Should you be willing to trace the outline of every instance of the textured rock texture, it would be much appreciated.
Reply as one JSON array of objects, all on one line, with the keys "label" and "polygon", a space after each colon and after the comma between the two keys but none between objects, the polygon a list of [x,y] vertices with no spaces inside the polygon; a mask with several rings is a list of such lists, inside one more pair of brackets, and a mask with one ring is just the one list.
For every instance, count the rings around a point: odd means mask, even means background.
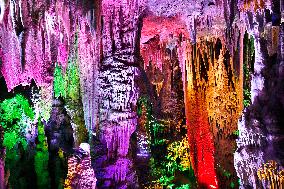
[{"label": "textured rock texture", "polygon": [[[91,152],[98,181],[98,186],[104,188],[139,188],[135,167],[131,158],[130,140],[136,130],[139,142],[145,135],[137,127],[138,123],[136,111],[137,100],[141,94],[151,94],[155,112],[161,117],[181,118],[186,115],[188,134],[192,164],[200,186],[210,188],[220,188],[237,187],[237,175],[240,179],[241,188],[249,188],[270,187],[257,178],[257,169],[269,160],[274,160],[283,169],[283,153],[280,145],[283,140],[283,96],[284,57],[283,36],[283,1],[277,0],[121,0],[70,1],[64,0],[20,0],[0,0],[0,77],[4,77],[8,91],[12,91],[17,85],[29,85],[33,81],[41,88],[43,116],[47,123],[48,142],[51,153],[56,157],[59,147],[66,151],[73,145],[73,132],[62,104],[56,101],[51,111],[51,102],[53,98],[53,76],[55,65],[60,65],[65,73],[68,63],[73,55],[78,53],[78,62],[80,75],[80,91],[82,98],[85,125],[90,135]],[[85,163],[90,166],[89,158]],[[232,156],[237,146],[235,157]],[[237,132],[237,122],[240,117],[239,123]],[[50,158],[53,163],[57,160]],[[57,186],[53,180],[53,187]]]},{"label": "textured rock texture", "polygon": [[96,179],[94,171],[91,164],[90,147],[89,145],[85,143],[81,143],[80,147],[75,152],[72,156],[68,158],[68,168],[67,179],[66,177],[64,188],[69,189],[96,189]]},{"label": "textured rock texture", "polygon": [[103,184],[104,187],[116,186],[118,188],[136,188],[137,180],[135,177],[135,172],[132,167],[132,161],[129,157],[128,151],[130,142],[130,137],[136,129],[137,121],[137,117],[135,109],[139,94],[139,90],[135,81],[139,76],[138,68],[139,50],[139,27],[141,14],[144,8],[143,1],[134,0],[128,1],[108,1],[106,0],[102,2],[102,18],[103,24],[102,31],[102,43],[103,53],[102,62],[100,66],[99,81],[99,94],[100,98],[99,102],[100,116],[98,134],[99,139],[103,145],[107,146],[107,162],[104,166],[105,173],[104,178],[106,178]]},{"label": "textured rock texture", "polygon": [[281,45],[277,44],[283,40],[280,33],[283,32],[283,22],[279,27],[280,21],[280,2],[274,1],[263,3],[271,12],[265,11],[257,15],[253,15],[254,22],[252,27],[248,30],[254,38],[255,54],[254,66],[251,75],[251,97],[252,103],[245,111],[239,123],[239,127],[240,135],[237,141],[238,148],[235,154],[235,168],[241,180],[241,188],[271,188],[271,182],[262,182],[257,175],[257,170],[266,162],[270,160],[276,161],[279,165],[280,170],[283,169],[283,154],[278,145],[283,143],[283,130],[280,125],[282,125],[283,103],[283,86],[279,83],[283,83],[283,74],[281,74],[281,66],[283,51]]}]

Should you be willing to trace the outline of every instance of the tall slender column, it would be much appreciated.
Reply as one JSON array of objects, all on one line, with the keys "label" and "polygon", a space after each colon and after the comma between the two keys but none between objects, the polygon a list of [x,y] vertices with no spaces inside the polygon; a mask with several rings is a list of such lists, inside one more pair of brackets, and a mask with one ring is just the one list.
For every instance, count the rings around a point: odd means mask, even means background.
[{"label": "tall slender column", "polygon": [[139,18],[143,8],[143,2],[136,0],[116,0],[114,1],[102,0],[102,37],[103,57],[98,80],[99,90],[99,139],[107,148],[107,164],[104,168],[105,171],[103,187],[109,187],[113,186],[120,187],[128,187],[133,188],[137,187],[137,182],[135,171],[133,171],[133,164],[128,155],[128,151],[130,142],[130,137],[136,129],[137,123],[137,117],[135,109],[139,94],[138,88],[134,80],[139,76],[138,71],[138,61],[139,35]]}]

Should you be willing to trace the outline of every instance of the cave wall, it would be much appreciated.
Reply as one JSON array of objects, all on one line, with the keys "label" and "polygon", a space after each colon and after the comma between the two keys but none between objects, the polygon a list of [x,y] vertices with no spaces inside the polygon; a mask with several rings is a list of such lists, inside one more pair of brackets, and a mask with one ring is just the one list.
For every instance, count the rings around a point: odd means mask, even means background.
[{"label": "cave wall", "polygon": [[[235,165],[238,175],[241,179],[241,188],[251,187],[256,188],[281,187],[281,175],[276,172],[283,169],[283,155],[277,144],[283,143],[282,135],[283,131],[280,126],[282,122],[281,114],[283,113],[282,92],[283,88],[280,83],[283,78],[282,71],[282,63],[283,49],[281,44],[283,39],[282,34],[283,22],[280,26],[280,2],[272,1],[270,13],[265,11],[256,16],[253,29],[251,29],[251,34],[254,38],[255,56],[254,66],[251,73],[251,105],[245,108],[243,116],[238,125],[240,132],[240,136],[237,142],[238,147],[235,156]],[[268,165],[272,159],[278,166],[270,166],[274,173],[270,176],[261,177],[257,173],[262,170],[263,165]],[[276,179],[269,180],[272,176]],[[276,90],[278,92],[272,92]],[[282,11],[283,13],[283,4]]]}]

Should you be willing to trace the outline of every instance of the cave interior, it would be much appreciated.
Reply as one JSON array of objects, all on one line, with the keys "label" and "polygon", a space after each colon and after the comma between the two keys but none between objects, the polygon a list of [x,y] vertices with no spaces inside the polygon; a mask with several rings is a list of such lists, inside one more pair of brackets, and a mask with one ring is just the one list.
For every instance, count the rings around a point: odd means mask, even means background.
[{"label": "cave interior", "polygon": [[0,189],[164,189],[235,189],[284,189],[284,0],[75,0],[0,0]]}]

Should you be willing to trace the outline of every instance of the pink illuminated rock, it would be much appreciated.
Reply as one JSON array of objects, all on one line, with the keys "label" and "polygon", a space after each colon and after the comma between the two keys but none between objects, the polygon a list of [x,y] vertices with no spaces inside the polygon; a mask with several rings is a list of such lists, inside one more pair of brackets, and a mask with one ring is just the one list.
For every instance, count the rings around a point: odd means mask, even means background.
[{"label": "pink illuminated rock", "polygon": [[99,45],[100,44],[96,37],[96,35],[92,35],[91,31],[89,31],[90,26],[85,18],[81,18],[81,25],[80,30],[78,34],[78,52],[79,60],[80,79],[80,83],[82,94],[82,99],[84,110],[84,116],[86,128],[92,133],[98,122],[98,97],[97,93],[98,89],[97,85],[97,81],[99,66],[99,60],[100,56]]},{"label": "pink illuminated rock", "polygon": [[[52,54],[46,51],[49,43],[46,44],[46,34],[44,30],[41,26],[41,22],[37,23],[31,27],[32,18],[26,15],[27,7],[23,4],[9,4],[12,11],[6,13],[4,19],[5,21],[1,23],[0,40],[2,55],[2,63],[1,72],[5,79],[7,86],[8,90],[10,91],[15,87],[19,85],[29,85],[29,84],[33,78],[39,87],[45,84],[49,84],[52,80],[52,65],[49,61],[45,58],[47,54]],[[19,6],[23,7],[19,13],[13,12],[14,9]],[[21,19],[21,24],[19,24],[18,15]],[[21,27],[25,27],[25,31],[21,31]]]},{"label": "pink illuminated rock", "polygon": [[68,52],[64,44],[62,43],[61,43],[58,48],[58,64],[59,62],[64,69],[68,68],[67,67],[68,59]]},{"label": "pink illuminated rock", "polygon": [[[6,4],[6,9],[1,9],[1,19],[0,23],[1,27],[0,32],[0,39],[1,57],[2,63],[1,72],[5,79],[9,91],[19,85],[29,85],[33,78],[38,86],[42,86],[51,83],[53,79],[53,73],[54,63],[57,61],[66,67],[69,52],[68,51],[68,46],[71,33],[70,28],[70,15],[68,11],[70,8],[61,2],[57,2],[57,4],[51,4],[49,7],[39,0],[35,5],[31,6],[25,1],[16,2],[12,1]],[[44,10],[45,8],[45,14],[39,14],[38,18],[30,16]],[[4,6],[3,2],[0,6]],[[59,43],[60,40],[63,43]]]},{"label": "pink illuminated rock", "polygon": [[164,62],[166,58],[166,53],[164,49],[167,48],[171,51],[178,45],[178,39],[180,38],[189,37],[186,24],[179,17],[175,17],[171,18],[154,16],[148,16],[143,21],[143,27],[141,33],[141,53],[144,60],[144,70],[148,67],[150,61],[152,61],[153,66],[159,68],[162,72],[162,62]]},{"label": "pink illuminated rock", "polygon": [[[213,188],[223,188],[219,179],[220,174],[215,169],[219,165],[217,156],[221,156],[220,143],[213,138],[214,134],[208,122],[207,107],[201,107],[206,103],[199,99],[190,100],[185,91],[193,89],[197,93],[201,92],[209,98],[211,94],[202,87],[199,92],[194,87],[195,81],[203,79],[197,74],[203,69],[202,73],[205,79],[211,68],[207,63],[217,64],[228,72],[225,76],[238,78],[233,83],[237,93],[243,94],[243,40],[244,30],[255,37],[255,49],[256,55],[251,85],[252,103],[258,105],[262,93],[267,95],[262,98],[269,98],[272,93],[263,93],[267,84],[272,86],[283,83],[281,79],[270,83],[264,79],[263,72],[267,71],[268,78],[277,65],[271,63],[271,69],[265,69],[275,58],[280,46],[283,60],[283,45],[277,39],[283,32],[276,22],[283,7],[278,5],[278,1],[264,0],[112,0],[88,1],[0,0],[0,77],[4,77],[9,92],[19,85],[29,85],[33,79],[40,88],[42,97],[41,103],[44,119],[49,120],[50,104],[53,94],[53,74],[55,64],[60,65],[65,71],[68,66],[68,60],[76,60],[79,66],[80,78],[80,89],[83,104],[85,125],[90,134],[90,141],[98,140],[94,147],[103,146],[102,154],[98,155],[102,163],[97,170],[103,172],[100,181],[107,189],[117,186],[124,188],[137,188],[137,178],[130,155],[130,140],[137,127],[136,103],[143,91],[140,74],[146,72],[145,78],[152,86],[161,112],[166,112],[172,115],[184,109],[176,105],[178,100],[187,102],[190,109],[186,109],[187,120],[195,114],[196,121],[188,125],[192,157],[196,157],[192,161],[198,181]],[[271,154],[257,149],[250,153],[248,145],[262,146],[263,139],[262,132],[244,122],[239,128],[241,133],[237,142],[239,151],[235,153],[235,166],[243,186],[248,185],[257,188],[257,179],[254,173],[259,165],[265,160],[265,154]],[[270,126],[265,128],[272,133],[268,141],[275,144],[272,128],[279,116],[271,115],[264,111],[263,115],[269,117],[262,122]],[[176,99],[177,93],[173,88],[175,81],[183,82],[184,99]],[[203,45],[217,38],[221,40],[222,60],[217,61],[220,52],[215,51],[216,45]],[[213,77],[224,79],[222,72],[215,72]],[[267,101],[263,100],[264,109],[269,109],[271,105],[266,107]],[[222,86],[215,85],[214,89],[217,87],[224,88],[225,84],[222,79]],[[199,53],[195,63],[191,59]],[[90,167],[90,156],[85,163]],[[237,69],[230,70],[229,66],[235,66]],[[223,56],[228,49],[228,58]],[[277,101],[283,101],[283,97],[278,97]],[[144,62],[144,71],[140,70]],[[191,103],[198,103],[194,108]],[[278,103],[272,105],[279,108]],[[181,85],[174,86],[181,89]],[[231,157],[228,164],[232,164]],[[283,36],[279,38],[283,41]],[[264,60],[268,56],[268,61]]]},{"label": "pink illuminated rock", "polygon": [[102,6],[103,28],[102,36],[103,58],[100,69],[98,81],[99,87],[100,121],[99,130],[103,132],[100,133],[100,140],[108,147],[108,160],[112,157],[120,164],[114,170],[110,160],[106,165],[105,170],[112,170],[111,174],[116,176],[109,176],[108,172],[106,175],[110,180],[104,183],[105,186],[119,186],[123,188],[130,187],[135,187],[137,180],[129,180],[124,174],[135,175],[135,171],[127,163],[123,167],[118,158],[120,156],[132,164],[128,152],[130,138],[137,126],[137,117],[135,108],[139,94],[139,89],[134,81],[139,77],[137,65],[139,45],[139,24],[141,24],[140,16],[145,7],[144,2],[138,0],[122,1],[112,1],[102,0]]}]

